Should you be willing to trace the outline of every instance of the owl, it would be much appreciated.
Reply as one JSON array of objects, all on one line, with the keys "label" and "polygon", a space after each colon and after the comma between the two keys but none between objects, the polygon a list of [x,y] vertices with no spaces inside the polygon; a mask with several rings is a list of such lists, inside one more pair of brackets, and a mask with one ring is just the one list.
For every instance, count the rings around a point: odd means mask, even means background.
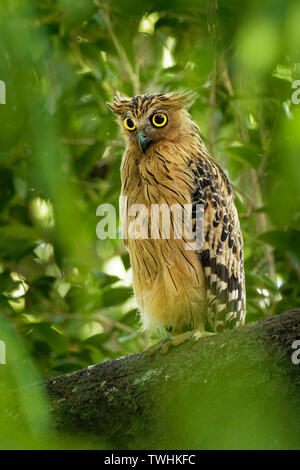
[{"label": "owl", "polygon": [[[149,354],[166,353],[170,346],[176,346],[188,340],[195,341],[202,337],[244,324],[245,318],[245,288],[243,250],[243,242],[234,195],[226,174],[208,152],[188,111],[195,98],[192,92],[142,94],[132,98],[120,96],[118,92],[111,103],[106,103],[116,116],[126,143],[126,148],[121,165],[121,195],[126,202],[120,213],[122,232],[127,234],[124,240],[129,253],[132,270],[134,292],[141,316],[142,328],[147,331],[167,330],[170,335],[148,349]],[[185,217],[189,217],[192,229],[196,226],[197,207],[203,208],[201,244],[191,245],[184,235],[177,237],[178,224],[183,224],[183,219],[171,207],[182,208]],[[128,227],[134,220],[138,222],[134,228],[149,228],[152,222],[156,227],[156,236],[129,236]],[[163,207],[169,209],[170,221],[170,237],[163,236],[166,218],[157,217],[152,207]],[[137,213],[132,207],[144,208],[143,215]],[[185,207],[193,208],[189,212]]]}]

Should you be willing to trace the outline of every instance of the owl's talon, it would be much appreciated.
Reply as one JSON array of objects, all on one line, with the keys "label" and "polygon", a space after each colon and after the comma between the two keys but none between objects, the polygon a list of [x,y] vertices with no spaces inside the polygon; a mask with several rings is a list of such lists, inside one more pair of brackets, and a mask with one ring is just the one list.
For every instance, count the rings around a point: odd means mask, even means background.
[{"label": "owl's talon", "polygon": [[144,351],[143,354],[148,356],[152,356],[156,357],[161,354],[166,354],[170,348],[170,347],[174,347],[179,345],[187,341],[193,343],[197,341],[201,338],[216,334],[201,330],[193,330],[180,334],[169,337],[166,338],[151,346]]},{"label": "owl's talon", "polygon": [[203,331],[195,331],[191,336],[189,340],[191,342],[196,342],[201,338],[207,337],[210,336],[217,334],[213,332]]},{"label": "owl's talon", "polygon": [[155,357],[156,357],[160,354],[165,354],[167,353],[169,348],[172,343],[172,337],[167,337],[164,342],[160,345],[158,349]]},{"label": "owl's talon", "polygon": [[168,342],[169,339],[172,339],[169,337],[163,339],[151,346],[147,348],[143,351],[143,357],[150,356],[150,357],[152,356],[157,357],[165,343]]}]

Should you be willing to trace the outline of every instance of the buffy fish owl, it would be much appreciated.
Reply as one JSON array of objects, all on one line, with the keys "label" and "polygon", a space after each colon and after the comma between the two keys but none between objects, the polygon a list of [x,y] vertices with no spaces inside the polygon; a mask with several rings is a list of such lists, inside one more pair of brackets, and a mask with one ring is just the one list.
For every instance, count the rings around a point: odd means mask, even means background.
[{"label": "buffy fish owl", "polygon": [[[170,336],[148,350],[150,354],[157,352],[165,353],[170,346],[175,346],[187,340],[196,340],[201,337],[243,324],[245,320],[245,287],[242,236],[233,192],[225,173],[209,154],[188,111],[194,99],[193,94],[186,92],[147,94],[130,98],[121,96],[117,93],[112,103],[107,104],[116,115],[127,146],[121,162],[121,194],[126,202],[126,207],[122,209],[121,218],[122,232],[134,218],[134,212],[130,213],[130,207],[136,205],[150,210],[146,224],[157,223],[159,236],[152,237],[129,237],[123,239],[129,252],[132,269],[134,293],[139,307],[144,330],[167,329]],[[170,210],[170,237],[163,236],[163,226],[153,217],[152,206],[165,207],[191,207],[190,216],[195,227],[195,206],[201,204],[203,209],[203,237],[201,245],[187,250],[188,242],[184,237],[174,237],[177,220],[174,212]]]}]

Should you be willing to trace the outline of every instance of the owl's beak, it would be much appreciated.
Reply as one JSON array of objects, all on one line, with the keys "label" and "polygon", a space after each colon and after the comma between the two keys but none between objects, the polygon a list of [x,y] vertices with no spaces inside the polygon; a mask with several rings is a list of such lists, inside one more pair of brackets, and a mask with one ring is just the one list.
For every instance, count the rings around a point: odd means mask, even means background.
[{"label": "owl's beak", "polygon": [[144,154],[146,150],[152,141],[152,139],[146,136],[141,133],[138,133],[138,138],[140,149],[141,149]]}]

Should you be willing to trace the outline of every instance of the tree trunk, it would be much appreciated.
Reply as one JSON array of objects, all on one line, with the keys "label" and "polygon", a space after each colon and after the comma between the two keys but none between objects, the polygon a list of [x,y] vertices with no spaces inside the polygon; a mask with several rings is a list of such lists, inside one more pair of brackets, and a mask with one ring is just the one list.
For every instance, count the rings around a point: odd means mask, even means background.
[{"label": "tree trunk", "polygon": [[202,339],[194,344],[188,343],[172,349],[167,354],[154,358],[144,357],[140,353],[109,361],[46,381],[46,388],[51,399],[53,416],[57,427],[73,433],[82,433],[106,443],[107,448],[142,449],[282,449],[300,448],[300,371],[295,340],[300,339],[300,308],[280,315]]}]

